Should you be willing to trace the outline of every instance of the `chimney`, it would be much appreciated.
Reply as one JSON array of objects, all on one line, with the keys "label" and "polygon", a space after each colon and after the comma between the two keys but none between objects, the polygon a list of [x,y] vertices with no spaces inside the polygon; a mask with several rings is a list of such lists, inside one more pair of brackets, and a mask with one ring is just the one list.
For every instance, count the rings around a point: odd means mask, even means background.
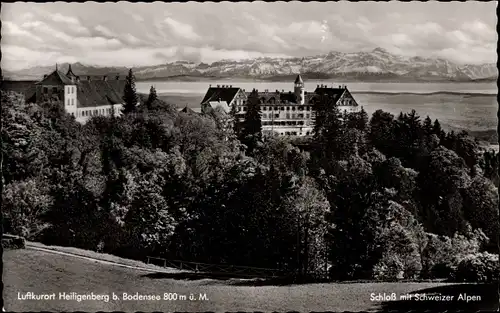
[{"label": "chimney", "polygon": [[317,87],[318,88],[321,86],[318,84]]},{"label": "chimney", "polygon": [[103,81],[107,81],[107,75],[104,75],[103,77]]},{"label": "chimney", "polygon": [[49,75],[46,74],[45,73],[43,77],[44,79]]},{"label": "chimney", "polygon": [[230,88],[232,88],[232,85],[230,85]]},{"label": "chimney", "polygon": [[217,88],[220,88],[220,85],[217,85]]},{"label": "chimney", "polygon": [[339,84],[339,89],[341,89],[341,86]]},{"label": "chimney", "polygon": [[221,102],[221,98],[219,98],[218,100],[219,104]]},{"label": "chimney", "polygon": [[209,88],[211,88],[211,84],[209,84]]}]

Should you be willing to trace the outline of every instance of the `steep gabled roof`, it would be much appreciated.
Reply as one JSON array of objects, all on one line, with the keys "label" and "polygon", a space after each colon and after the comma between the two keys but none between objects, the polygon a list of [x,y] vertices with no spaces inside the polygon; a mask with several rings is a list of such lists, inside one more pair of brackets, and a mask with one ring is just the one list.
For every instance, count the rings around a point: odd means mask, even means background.
[{"label": "steep gabled roof", "polygon": [[211,101],[207,103],[207,107],[210,107],[215,110],[220,110],[224,112],[225,113],[229,113],[230,111],[230,109],[227,102],[225,101],[217,102],[219,101]]},{"label": "steep gabled roof", "polygon": [[314,93],[319,96],[323,96],[326,95],[333,98],[334,101],[337,101],[344,93],[347,89],[348,88],[335,88],[321,87],[317,87]]},{"label": "steep gabled roof", "polygon": [[75,85],[75,83],[69,78],[64,74],[58,70],[56,70],[50,74],[42,80],[39,82],[35,84],[39,85]]},{"label": "steep gabled roof", "polygon": [[[260,104],[269,103],[272,98],[273,98],[277,101],[285,102],[296,103],[297,99],[295,93],[291,92],[258,92],[258,96],[259,100],[261,100]],[[246,92],[248,98],[249,95],[250,97],[251,92]]]},{"label": "steep gabled roof", "polygon": [[212,101],[224,101],[228,103],[229,105],[234,98],[240,89],[241,88],[231,87],[227,88],[217,87],[210,87],[207,91],[207,92],[201,103],[205,104]]},{"label": "steep gabled roof", "polygon": [[98,81],[81,81],[77,83],[78,107],[90,107],[102,105],[118,104],[123,103],[122,97],[123,91],[117,90],[114,87],[114,86],[107,81],[100,80]]}]

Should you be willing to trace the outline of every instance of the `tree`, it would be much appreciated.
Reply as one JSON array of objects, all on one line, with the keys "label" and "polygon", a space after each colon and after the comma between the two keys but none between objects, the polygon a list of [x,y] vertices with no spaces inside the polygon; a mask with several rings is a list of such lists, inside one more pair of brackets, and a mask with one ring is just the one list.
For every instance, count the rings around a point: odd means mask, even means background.
[{"label": "tree", "polygon": [[426,136],[430,136],[433,132],[433,128],[432,121],[429,116],[427,116],[424,121],[423,128],[424,133]]},{"label": "tree", "polygon": [[124,105],[122,112],[125,114],[133,112],[135,112],[138,101],[138,97],[136,92],[135,81],[135,77],[133,74],[132,69],[130,69],[128,74],[126,78],[126,83],[124,89],[124,97],[123,95]]},{"label": "tree", "polygon": [[247,103],[247,111],[245,115],[245,119],[243,124],[243,128],[241,136],[241,142],[247,146],[247,151],[251,154],[256,147],[258,143],[262,141],[262,127],[260,105],[260,101],[258,97],[258,91],[254,89],[248,98]]},{"label": "tree", "polygon": [[385,112],[381,110],[376,110],[378,111],[374,112],[370,121],[370,131],[368,136],[372,144],[380,151],[385,154],[392,152],[394,138],[393,129],[393,125],[394,117],[392,114]]},{"label": "tree", "polygon": [[154,101],[158,99],[155,87],[153,86],[151,86],[149,95],[147,101],[146,99],[145,107],[149,110],[151,110],[153,105]]},{"label": "tree", "polygon": [[35,239],[39,232],[43,231],[48,225],[40,220],[41,216],[47,212],[51,204],[52,200],[49,194],[47,186],[43,182],[30,179],[23,181],[17,181],[6,186],[2,206],[4,214],[4,222],[7,232],[22,236],[30,240]]},{"label": "tree", "polygon": [[437,135],[439,139],[443,140],[445,136],[445,132],[442,129],[440,124],[438,120],[437,119],[434,121],[433,128],[433,134]]}]

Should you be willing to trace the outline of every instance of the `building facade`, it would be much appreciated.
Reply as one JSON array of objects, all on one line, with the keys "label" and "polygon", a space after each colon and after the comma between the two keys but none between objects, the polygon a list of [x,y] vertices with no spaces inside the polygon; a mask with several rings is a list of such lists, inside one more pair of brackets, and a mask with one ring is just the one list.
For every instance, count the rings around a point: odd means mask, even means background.
[{"label": "building facade", "polygon": [[93,116],[111,116],[113,109],[116,115],[120,114],[123,107],[123,102],[122,97],[125,84],[124,80],[120,80],[120,76],[115,76],[114,80],[108,80],[108,76],[86,76],[82,79],[73,73],[70,65],[66,75],[57,69],[53,72],[45,76],[40,82],[36,83],[36,103],[51,102],[58,102],[63,104],[65,111],[75,117],[78,122],[84,123]]},{"label": "building facade", "polygon": [[[338,86],[338,88],[328,87],[325,85],[317,85],[316,89],[312,92],[307,92],[302,78],[299,74],[294,81],[294,87],[293,91],[273,91],[265,90],[262,92],[257,92],[259,100],[261,113],[262,129],[264,133],[275,133],[286,136],[308,136],[313,134],[315,115],[314,108],[316,103],[320,98],[327,97],[338,107],[341,112],[356,112],[360,107],[349,91],[346,86]],[[237,120],[242,121],[247,111],[247,102],[251,92],[247,92],[243,89],[237,88],[230,86],[219,85],[216,87],[210,87],[201,103],[202,113],[221,105],[227,113],[232,109],[235,109]]]}]

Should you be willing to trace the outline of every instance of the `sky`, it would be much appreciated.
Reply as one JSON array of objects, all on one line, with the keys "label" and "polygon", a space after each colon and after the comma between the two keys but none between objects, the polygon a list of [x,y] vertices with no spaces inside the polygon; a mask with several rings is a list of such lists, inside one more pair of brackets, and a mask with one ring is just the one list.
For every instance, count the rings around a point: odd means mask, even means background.
[{"label": "sky", "polygon": [[1,35],[2,69],[15,70],[36,66],[45,66],[66,62],[100,66],[145,66],[180,61],[211,63],[223,59],[243,59],[261,57],[296,57],[311,56],[336,51],[349,53],[372,50],[381,47],[392,53],[407,56],[437,57],[464,64],[494,63],[497,59],[496,1],[488,2],[350,2],[279,2],[165,3],[161,2],[147,3],[118,2],[114,3],[27,3],[21,2],[3,4],[0,16],[2,23]]}]

